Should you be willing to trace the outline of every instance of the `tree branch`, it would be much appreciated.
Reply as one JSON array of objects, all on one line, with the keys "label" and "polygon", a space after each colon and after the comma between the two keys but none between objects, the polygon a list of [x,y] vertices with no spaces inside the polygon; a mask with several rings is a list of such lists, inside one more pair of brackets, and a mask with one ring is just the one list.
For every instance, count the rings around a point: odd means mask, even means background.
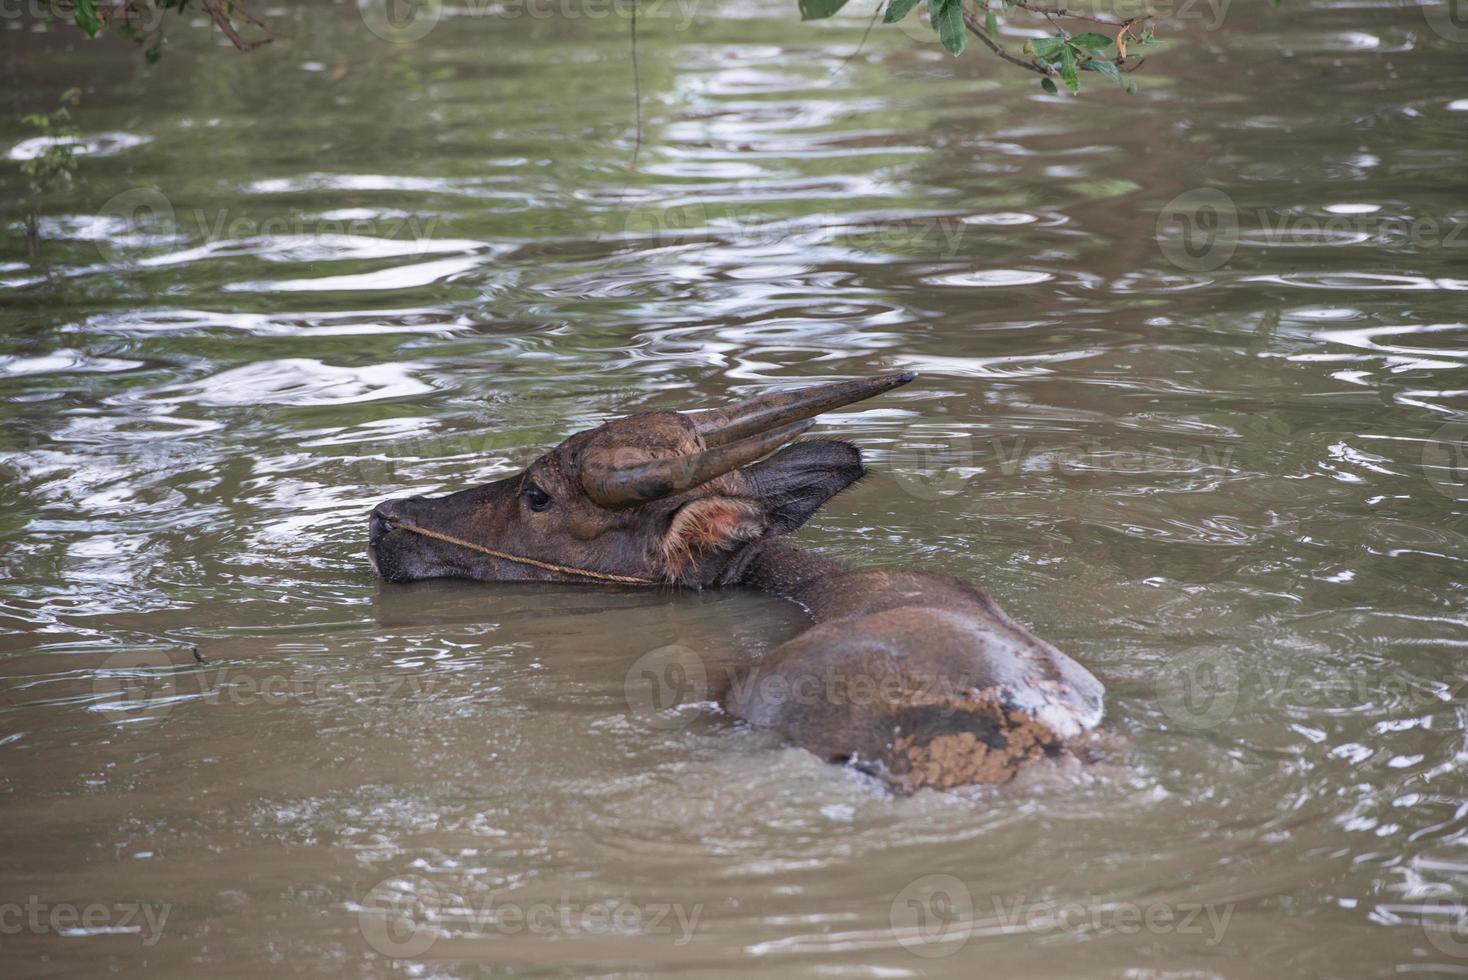
[{"label": "tree branch", "polygon": [[[226,8],[226,0],[202,0],[202,6],[210,15],[213,21],[238,50],[245,52],[251,51],[271,42],[275,38],[269,37],[254,41],[248,41],[243,38],[233,24],[230,10]],[[240,14],[251,22],[260,27],[260,22],[241,7]],[[234,3],[227,6],[233,7]]]},{"label": "tree branch", "polygon": [[1025,0],[1012,0],[1010,5],[1030,12],[1052,17],[1083,20],[1102,25],[1120,28],[1129,28],[1138,18],[1129,19],[1125,22],[1105,19],[1069,10],[1062,7],[1047,7],[1030,3]]},{"label": "tree branch", "polygon": [[1015,65],[1045,76],[1054,76],[1058,72],[1036,61],[1029,61],[1011,54],[1003,49],[989,34],[983,24],[966,8],[962,8],[962,15],[965,26],[969,32],[975,36],[1001,58]]}]

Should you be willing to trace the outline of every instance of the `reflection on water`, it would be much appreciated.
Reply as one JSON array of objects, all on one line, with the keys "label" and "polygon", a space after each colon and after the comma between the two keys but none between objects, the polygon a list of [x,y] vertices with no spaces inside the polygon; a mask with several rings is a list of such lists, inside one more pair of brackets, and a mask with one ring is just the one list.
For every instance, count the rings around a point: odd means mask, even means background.
[{"label": "reflection on water", "polygon": [[[878,30],[853,60],[867,12],[801,27],[785,4],[748,2],[643,22],[644,137],[635,172],[625,21],[452,12],[424,41],[392,45],[367,32],[351,7],[286,12],[289,39],[243,59],[183,37],[151,73],[127,46],[0,31],[20,108],[33,112],[86,71],[80,190],[47,202],[39,261],[13,236],[0,245],[0,466],[10,505],[0,517],[0,799],[6,896],[41,923],[0,939],[7,972],[189,974],[268,960],[350,974],[470,975],[491,964],[528,972],[743,972],[750,958],[785,975],[920,975],[985,971],[1147,977],[1467,973],[1464,748],[1465,362],[1461,51],[1429,7],[1231,8],[1218,29],[1193,28],[1218,61],[1155,58],[1137,96],[1048,97],[991,64]],[[375,584],[364,558],[363,514],[380,497],[457,488],[510,472],[567,434],[615,413],[701,405],[773,384],[895,368],[923,372],[909,389],[825,418],[823,432],[859,442],[876,472],[801,533],[813,544],[867,565],[922,565],[971,577],[1108,683],[1111,744],[1097,766],[1038,774],[1024,786],[904,799],[718,718],[701,680],[756,656],[800,627],[800,611],[760,595]],[[5,113],[8,186],[38,144]]]}]

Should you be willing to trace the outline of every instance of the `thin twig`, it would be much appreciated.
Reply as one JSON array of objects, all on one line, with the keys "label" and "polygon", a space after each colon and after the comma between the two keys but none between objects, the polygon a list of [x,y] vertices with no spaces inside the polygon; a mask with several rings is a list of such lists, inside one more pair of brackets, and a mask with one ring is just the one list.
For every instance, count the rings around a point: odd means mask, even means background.
[{"label": "thin twig", "polygon": [[[1024,0],[1014,0],[1010,5],[1034,13],[1069,19],[1077,19],[1114,27],[1122,27],[1124,22],[1109,20],[1069,10],[1062,7],[1047,7],[1029,3]],[[1125,21],[1125,26],[1129,26],[1134,20]]]},{"label": "thin twig", "polygon": [[965,8],[961,12],[967,30],[1003,59],[1022,68],[1047,76],[1052,76],[1058,73],[1053,69],[1034,61],[1027,61],[1006,51],[995,41],[990,36],[980,21]]},{"label": "thin twig", "polygon": [[247,41],[240,35],[232,22],[230,12],[225,9],[225,3],[220,0],[203,0],[202,6],[210,15],[214,22],[238,50],[246,52],[251,51],[271,42],[274,38],[270,37],[254,41]]},{"label": "thin twig", "polygon": [[255,16],[241,3],[237,2],[233,2],[230,6],[232,11],[236,12],[246,20],[260,29],[273,36],[280,36]]},{"label": "thin twig", "polygon": [[634,91],[635,141],[630,170],[636,171],[642,143],[642,129],[640,83],[640,74],[637,41],[637,0],[631,0],[630,32],[631,40],[631,59],[633,75]]},{"label": "thin twig", "polygon": [[884,2],[879,2],[873,13],[857,47],[851,54],[847,56],[837,68],[832,71],[832,76],[839,74],[861,53],[880,15],[888,4]]}]

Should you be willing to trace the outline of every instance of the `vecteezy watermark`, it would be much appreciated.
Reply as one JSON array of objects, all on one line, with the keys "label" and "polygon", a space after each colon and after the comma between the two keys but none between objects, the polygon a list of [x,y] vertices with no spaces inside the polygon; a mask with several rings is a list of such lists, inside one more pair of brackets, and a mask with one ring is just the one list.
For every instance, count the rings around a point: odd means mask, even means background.
[{"label": "vecteezy watermark", "polygon": [[1234,655],[1222,650],[1200,650],[1181,655],[1160,668],[1153,682],[1157,701],[1168,718],[1185,728],[1200,730],[1217,727],[1231,717],[1247,694],[1248,704],[1265,705],[1282,712],[1303,708],[1348,708],[1361,705],[1389,703],[1406,711],[1421,713],[1448,709],[1468,692],[1468,678],[1428,678],[1403,670],[1369,674],[1332,673],[1324,676],[1314,665],[1296,666],[1285,663],[1246,672]]},{"label": "vecteezy watermark", "polygon": [[156,187],[134,187],[111,197],[100,207],[97,246],[104,261],[114,264],[137,263],[180,248],[284,237],[326,239],[338,236],[361,239],[376,239],[372,250],[379,253],[390,244],[395,255],[421,254],[432,250],[438,215],[407,214],[325,215],[279,214],[264,216],[234,213],[226,209],[176,208],[170,199]]},{"label": "vecteezy watermark", "polygon": [[138,249],[156,250],[162,244],[180,241],[174,209],[171,201],[157,187],[134,187],[113,196],[98,210],[103,225],[97,245],[104,261],[120,264]]},{"label": "vecteezy watermark", "polygon": [[[70,20],[75,3],[61,3],[56,0],[0,0],[0,21],[21,20],[44,22],[54,20]],[[157,3],[136,3],[124,10],[127,25],[141,34],[147,34],[157,30],[165,13],[163,6]]]},{"label": "vecteezy watermark", "polygon": [[1397,710],[1422,714],[1435,710],[1448,711],[1468,693],[1468,677],[1427,677],[1402,669],[1391,669],[1384,672],[1321,675],[1320,671],[1306,666],[1280,665],[1265,669],[1249,680],[1258,685],[1258,701],[1280,709],[1324,707],[1335,708],[1390,704]]},{"label": "vecteezy watermark", "polygon": [[1240,209],[1228,194],[1216,188],[1197,188],[1177,195],[1160,210],[1156,224],[1156,240],[1163,257],[1175,267],[1192,272],[1210,272],[1226,266],[1240,247],[1319,247],[1373,243],[1383,247],[1419,250],[1454,248],[1468,249],[1468,223],[1432,216],[1410,218],[1385,214],[1374,204],[1337,204],[1326,208],[1324,214],[1277,208]]},{"label": "vecteezy watermark", "polygon": [[676,947],[686,946],[692,939],[703,911],[702,903],[635,902],[624,898],[580,899],[563,894],[552,899],[533,899],[486,890],[452,892],[417,874],[383,880],[373,887],[356,907],[359,929],[371,950],[393,959],[413,959],[426,956],[440,939],[455,936],[471,937],[528,935],[547,937],[665,936]]},{"label": "vecteezy watermark", "polygon": [[1232,0],[1134,0],[1082,0],[1082,6],[1078,8],[1070,4],[1065,5],[1072,11],[1084,11],[1088,2],[1110,14],[1112,19],[1142,18],[1184,24],[1190,31],[1200,28],[1206,31],[1216,30],[1222,26],[1232,4]]},{"label": "vecteezy watermark", "polygon": [[[1418,926],[1431,948],[1457,960],[1468,960],[1468,905],[1463,897],[1455,892],[1445,897],[1434,897],[1419,901],[1377,903],[1372,906],[1373,918],[1388,927],[1399,928]],[[1464,971],[1460,967],[1452,972],[1458,976]],[[1429,970],[1431,964],[1424,964]]]},{"label": "vecteezy watermark", "polygon": [[440,916],[446,900],[431,881],[417,874],[382,881],[373,887],[356,908],[359,930],[369,946],[378,953],[393,959],[407,959],[423,956],[440,937]]},{"label": "vecteezy watermark", "polygon": [[707,701],[711,695],[707,670],[702,659],[696,652],[680,644],[672,644],[649,651],[638,658],[627,671],[624,681],[624,694],[629,710],[634,717],[654,728],[671,729],[683,726],[691,719],[689,707]]},{"label": "vecteezy watermark", "polygon": [[1159,213],[1156,224],[1156,239],[1163,256],[1175,266],[1187,271],[1200,272],[1212,271],[1227,263],[1238,246],[1238,212],[1233,200],[1226,192],[1213,188],[1201,188],[1184,192],[1167,203]]},{"label": "vecteezy watermark", "polygon": [[[1101,22],[1096,30],[1104,30],[1109,23],[1113,34],[1123,21],[1138,24],[1157,22],[1164,26],[1193,33],[1216,30],[1223,25],[1234,0],[1070,0],[1063,4],[1045,5],[1051,9],[1064,8],[1059,17],[1082,21]],[[905,34],[920,43],[938,43],[938,37],[930,22],[931,12],[925,3],[919,3],[896,24]],[[1010,10],[1006,4],[1002,9],[996,1],[992,6],[997,10]],[[987,4],[981,2],[978,6],[981,13]]]},{"label": "vecteezy watermark", "polygon": [[[850,215],[837,212],[822,212],[774,218],[761,206],[722,202],[716,203],[685,199],[661,204],[646,204],[633,207],[624,217],[617,236],[648,240],[658,245],[679,245],[707,241],[732,242],[749,249],[786,244],[830,245],[845,242],[865,250],[898,254],[919,253],[947,259],[958,254],[963,239],[980,231],[981,226],[959,214],[903,215],[855,220]],[[987,235],[993,235],[993,226],[982,226]]]},{"label": "vecteezy watermark", "polygon": [[166,715],[178,693],[177,676],[194,660],[189,653],[177,650],[130,650],[111,654],[102,661],[93,675],[94,708],[110,721],[140,725],[154,723]]},{"label": "vecteezy watermark", "polygon": [[889,914],[889,924],[899,944],[904,948],[923,958],[941,958],[958,952],[973,934],[974,909],[972,892],[963,881],[950,874],[929,874],[914,880],[901,889],[892,902]]},{"label": "vecteezy watermark", "polygon": [[172,907],[171,903],[87,903],[47,902],[32,894],[25,902],[0,902],[0,946],[4,937],[24,934],[74,936],[109,934],[134,934],[140,936],[142,945],[150,948],[160,940]]},{"label": "vecteezy watermark", "polygon": [[1149,21],[1170,22],[1175,26],[1185,27],[1190,32],[1201,30],[1211,31],[1222,27],[1234,0],[1076,0],[1062,5],[1067,15],[1083,18],[1099,18],[1112,21]]},{"label": "vecteezy watermark", "polygon": [[723,692],[739,702],[802,707],[828,706],[883,709],[894,704],[919,702],[932,705],[935,711],[958,711],[972,697],[972,689],[940,675],[909,673],[896,664],[891,671],[874,670],[869,667],[846,668],[835,665],[789,675],[779,672],[743,671],[731,666],[715,677],[699,654],[682,644],[670,644],[645,653],[632,664],[624,677],[624,694],[630,715],[653,728],[672,729],[686,725],[695,717],[697,708]]},{"label": "vecteezy watermark", "polygon": [[399,44],[413,43],[427,36],[437,25],[443,14],[442,0],[358,0],[358,9],[365,25],[372,34],[390,43]]},{"label": "vecteezy watermark", "polygon": [[297,672],[289,674],[253,672],[225,666],[217,671],[200,671],[199,700],[205,704],[234,706],[295,704],[320,706],[335,705],[359,705],[377,702],[397,703],[427,701],[446,696],[456,682],[443,675],[402,672],[343,675]]},{"label": "vecteezy watermark", "polygon": [[1440,492],[1450,498],[1462,501],[1468,500],[1468,420],[1460,420],[1441,425],[1424,443],[1422,449],[1422,466],[1429,482]]},{"label": "vecteezy watermark", "polygon": [[1216,727],[1231,716],[1238,702],[1242,688],[1241,674],[1234,658],[1226,652],[1209,650],[1188,653],[1167,664],[1158,674],[1155,681],[1155,693],[1159,703],[1168,717],[1185,728],[1200,730]]},{"label": "vecteezy watermark", "polygon": [[107,657],[93,674],[93,708],[111,721],[136,726],[155,724],[169,715],[177,704],[187,702],[209,706],[244,707],[292,704],[305,707],[329,707],[430,702],[446,697],[460,681],[448,674],[400,671],[335,674],[301,666],[288,672],[205,663],[194,650],[159,650],[124,651]]},{"label": "vecteezy watermark", "polygon": [[1429,902],[1414,909],[1428,942],[1438,951],[1455,958],[1468,959],[1468,906],[1459,900]]},{"label": "vecteezy watermark", "polygon": [[1110,932],[1125,935],[1137,934],[1195,936],[1211,949],[1223,941],[1235,908],[1234,903],[1168,902],[1134,902],[1094,897],[1068,900],[1046,899],[1032,900],[1024,896],[990,895],[976,901],[968,884],[951,874],[927,874],[912,881],[899,892],[892,902],[889,920],[894,937],[902,947],[923,958],[938,958],[956,955],[974,936]]},{"label": "vecteezy watermark", "polygon": [[1038,478],[1136,478],[1226,473],[1231,469],[1234,446],[1206,444],[1177,447],[1161,445],[1119,445],[1099,440],[1084,445],[1055,445],[1021,436],[995,435],[980,438],[961,430],[929,434],[913,430],[900,456],[893,458],[890,468],[899,487],[919,499],[931,500],[962,493],[973,479],[992,476]]},{"label": "vecteezy watermark", "polygon": [[1421,6],[1424,18],[1432,31],[1445,40],[1456,43],[1468,42],[1468,0],[1430,0]]},{"label": "vecteezy watermark", "polygon": [[448,8],[439,0],[358,0],[359,12],[368,30],[377,37],[394,44],[414,43],[428,36],[446,16],[479,18],[587,21],[615,19],[630,20],[634,14],[640,21],[672,20],[676,31],[686,31],[691,24],[703,0],[465,0]]},{"label": "vecteezy watermark", "polygon": [[358,485],[376,488],[383,497],[391,496],[393,486],[419,485],[426,480],[433,480],[430,470],[448,465],[457,467],[454,479],[462,479],[464,470],[476,470],[490,460],[495,466],[495,474],[487,478],[492,479],[523,469],[539,457],[540,451],[534,446],[513,445],[503,432],[479,429],[464,431],[433,432],[402,437],[349,444],[344,447],[349,454],[340,461],[351,470],[350,480]]}]

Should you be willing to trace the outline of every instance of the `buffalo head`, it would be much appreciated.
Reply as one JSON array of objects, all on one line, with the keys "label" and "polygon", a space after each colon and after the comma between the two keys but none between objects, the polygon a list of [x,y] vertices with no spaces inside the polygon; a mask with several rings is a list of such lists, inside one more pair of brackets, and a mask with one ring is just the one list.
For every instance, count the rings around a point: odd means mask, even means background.
[{"label": "buffalo head", "polygon": [[379,576],[395,583],[442,576],[494,581],[589,581],[578,570],[653,582],[699,587],[726,583],[737,578],[747,547],[768,535],[786,533],[802,525],[826,500],[864,475],[858,450],[844,442],[816,441],[786,445],[812,426],[814,415],[888,391],[913,379],[904,373],[760,395],[724,408],[685,413],[659,412],[630,416],[572,436],[514,476],[444,496],[391,499],[374,508],[369,520],[369,556]]}]

